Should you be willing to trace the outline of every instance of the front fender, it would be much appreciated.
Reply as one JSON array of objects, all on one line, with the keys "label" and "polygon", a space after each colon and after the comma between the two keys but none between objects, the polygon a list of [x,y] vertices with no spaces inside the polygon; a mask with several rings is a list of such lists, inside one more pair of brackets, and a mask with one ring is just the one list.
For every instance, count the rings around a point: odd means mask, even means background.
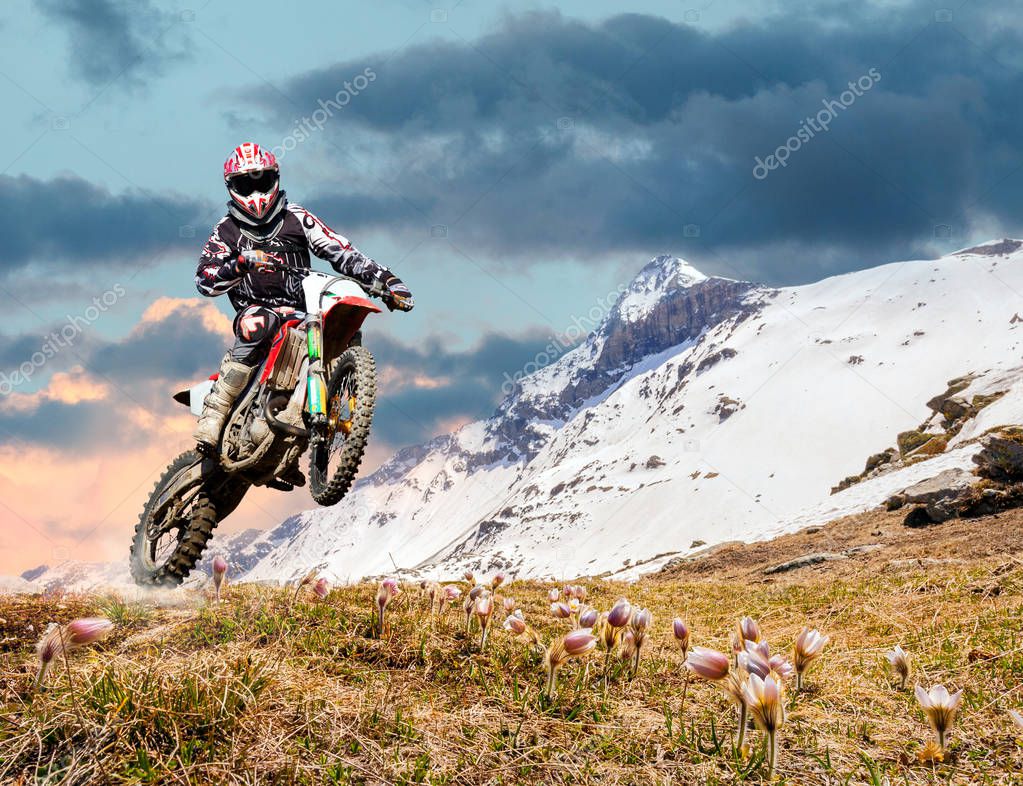
[{"label": "front fender", "polygon": [[329,359],[335,358],[348,347],[356,333],[360,330],[365,319],[368,315],[381,312],[381,308],[367,298],[354,295],[347,295],[333,300],[322,316],[323,355]]}]

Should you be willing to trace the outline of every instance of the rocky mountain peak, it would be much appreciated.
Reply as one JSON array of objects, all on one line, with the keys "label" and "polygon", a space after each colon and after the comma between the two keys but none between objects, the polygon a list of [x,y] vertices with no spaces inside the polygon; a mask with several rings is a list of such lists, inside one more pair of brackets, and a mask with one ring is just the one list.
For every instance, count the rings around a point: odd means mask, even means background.
[{"label": "rocky mountain peak", "polygon": [[698,338],[704,331],[748,308],[746,294],[757,288],[755,284],[707,276],[681,258],[668,255],[660,255],[651,260],[632,281],[599,330],[602,340],[598,366],[605,370],[616,369],[637,363],[644,358]]},{"label": "rocky mountain peak", "polygon": [[654,258],[644,266],[584,343],[552,365],[523,380],[501,405],[496,416],[489,422],[488,432],[505,444],[510,444],[518,455],[527,459],[536,453],[550,434],[549,430],[532,428],[534,423],[564,422],[588,400],[608,391],[621,382],[644,359],[696,340],[707,330],[729,318],[756,308],[747,296],[758,285],[707,276],[680,258],[665,254]]},{"label": "rocky mountain peak", "polygon": [[660,300],[680,289],[685,289],[708,279],[706,275],[682,259],[668,254],[663,254],[655,257],[645,265],[627,287],[615,308],[616,315],[623,321],[632,322],[641,320],[655,307]]},{"label": "rocky mountain peak", "polygon": [[1005,257],[1018,251],[1023,245],[1023,241],[1009,238],[1004,238],[955,252],[948,256],[970,256]]}]

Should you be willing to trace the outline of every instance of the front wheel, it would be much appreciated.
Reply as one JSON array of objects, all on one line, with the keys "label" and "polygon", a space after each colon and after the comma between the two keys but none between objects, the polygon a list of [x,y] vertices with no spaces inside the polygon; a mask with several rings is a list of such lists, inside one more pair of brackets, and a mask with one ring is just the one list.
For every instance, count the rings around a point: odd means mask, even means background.
[{"label": "front wheel", "polygon": [[[137,584],[145,586],[177,586],[187,577],[197,562],[211,537],[218,522],[216,507],[204,488],[193,490],[175,488],[182,474],[201,461],[202,457],[193,449],[178,456],[166,469],[149,498],[137,524],[130,554],[130,568],[132,577]],[[188,497],[184,503],[178,496]]]},{"label": "front wheel", "polygon": [[371,353],[363,346],[350,346],[336,361],[327,386],[327,425],[323,440],[314,440],[310,450],[310,486],[312,498],[319,504],[326,506],[334,505],[344,497],[353,483],[363,456],[370,432],[375,405],[376,389],[375,362]]}]

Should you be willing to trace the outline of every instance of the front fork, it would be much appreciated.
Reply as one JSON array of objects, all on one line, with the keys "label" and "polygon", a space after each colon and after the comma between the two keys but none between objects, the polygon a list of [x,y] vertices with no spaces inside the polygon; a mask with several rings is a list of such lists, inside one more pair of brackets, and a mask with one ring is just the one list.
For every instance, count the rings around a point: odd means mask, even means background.
[{"label": "front fork", "polygon": [[327,392],[322,355],[322,322],[317,319],[309,322],[307,329],[308,357],[309,361],[307,383],[307,399],[306,408],[310,417],[312,438],[315,442],[324,439],[325,428],[327,421]]}]

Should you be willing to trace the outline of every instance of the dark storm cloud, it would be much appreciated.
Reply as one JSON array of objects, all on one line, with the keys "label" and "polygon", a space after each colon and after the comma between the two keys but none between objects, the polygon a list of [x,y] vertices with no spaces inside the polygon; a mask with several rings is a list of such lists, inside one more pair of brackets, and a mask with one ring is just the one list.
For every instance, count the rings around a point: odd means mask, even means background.
[{"label": "dark storm cloud", "polygon": [[143,325],[125,340],[103,345],[92,352],[88,361],[88,368],[95,373],[123,382],[146,379],[157,380],[164,385],[166,381],[194,378],[199,381],[215,370],[226,347],[226,336],[209,330],[203,322],[186,310],[168,319]]},{"label": "dark storm cloud", "polygon": [[[438,433],[445,422],[455,418],[481,418],[492,414],[499,399],[499,382],[506,372],[511,375],[535,358],[548,342],[537,330],[517,337],[488,332],[472,347],[464,351],[450,351],[441,339],[433,337],[413,346],[380,336],[367,343],[384,371],[384,379],[392,378],[391,371],[401,383],[391,388],[383,381],[380,386],[379,416],[374,425],[375,433],[388,444],[397,446],[421,442]],[[417,386],[408,382],[417,378],[433,380],[434,387]]]},{"label": "dark storm cloud", "polygon": [[31,357],[39,348],[45,337],[25,334],[17,335],[0,335],[0,369],[14,368]]},{"label": "dark storm cloud", "polygon": [[26,443],[78,452],[101,452],[112,447],[138,445],[140,441],[137,426],[117,414],[117,402],[97,401],[81,401],[74,404],[50,401],[37,409],[26,411],[12,411],[0,408],[0,444]]},{"label": "dark storm cloud", "polygon": [[168,63],[183,57],[183,49],[171,43],[172,34],[183,29],[183,18],[178,14],[172,14],[156,9],[150,0],[36,0],[38,7],[48,18],[65,26],[68,33],[68,56],[73,76],[100,88],[117,82],[126,85],[136,84],[141,76],[160,73]]},{"label": "dark storm cloud", "polygon": [[[979,2],[947,19],[923,1],[892,8],[835,1],[710,33],[660,18],[629,13],[591,25],[547,13],[513,17],[493,33],[471,42],[456,40],[406,48],[393,57],[343,63],[298,76],[285,86],[292,103],[262,89],[251,97],[286,116],[334,97],[345,81],[369,65],[377,76],[323,127],[341,147],[359,137],[389,172],[314,201],[346,212],[346,224],[424,237],[433,225],[445,225],[452,240],[488,254],[543,259],[626,251],[642,256],[667,247],[694,257],[717,272],[788,283],[924,252],[935,243],[935,225],[952,226],[952,247],[979,223],[1013,229],[1023,198],[1006,176],[1020,166],[1023,123],[1020,29],[997,22],[1002,4]],[[756,157],[765,158],[797,133],[800,125],[874,69],[879,78],[848,107],[837,109],[828,129],[801,143],[786,163],[760,180],[752,175]],[[341,156],[340,166],[358,167]]]},{"label": "dark storm cloud", "polygon": [[64,263],[76,266],[89,265],[107,266],[120,263],[145,265],[157,254],[178,248],[194,251],[197,231],[188,227],[207,222],[208,206],[183,198],[149,195],[136,189],[115,195],[78,177],[60,177],[50,180],[41,180],[24,175],[16,177],[0,175],[0,231],[5,241],[0,259],[0,273],[23,267],[31,262]]}]

